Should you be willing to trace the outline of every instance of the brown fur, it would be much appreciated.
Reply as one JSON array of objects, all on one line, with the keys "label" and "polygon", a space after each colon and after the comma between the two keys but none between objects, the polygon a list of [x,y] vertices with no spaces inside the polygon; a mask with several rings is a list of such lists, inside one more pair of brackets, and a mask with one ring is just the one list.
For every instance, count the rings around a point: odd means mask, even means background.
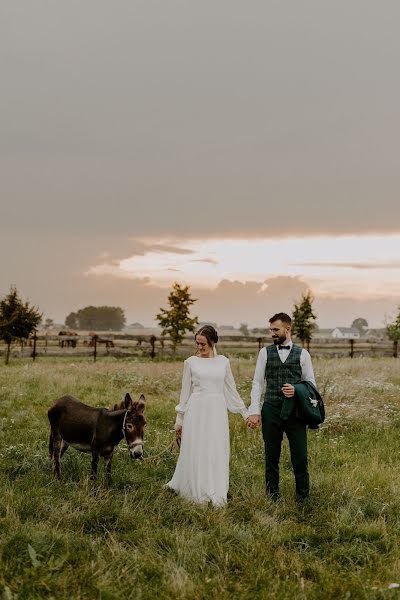
[{"label": "brown fur", "polygon": [[[53,475],[59,479],[61,475],[60,461],[69,445],[75,446],[79,450],[85,452],[91,452],[92,456],[91,474],[92,478],[96,477],[99,457],[103,457],[105,462],[107,476],[111,477],[111,464],[114,449],[125,435],[132,458],[142,458],[145,420],[144,415],[145,399],[142,394],[138,401],[133,402],[129,394],[126,394],[124,401],[114,406],[113,410],[91,407],[68,395],[58,399],[48,411],[48,416],[50,424],[49,453],[50,458],[53,462]],[[125,422],[125,432],[121,431]]]}]

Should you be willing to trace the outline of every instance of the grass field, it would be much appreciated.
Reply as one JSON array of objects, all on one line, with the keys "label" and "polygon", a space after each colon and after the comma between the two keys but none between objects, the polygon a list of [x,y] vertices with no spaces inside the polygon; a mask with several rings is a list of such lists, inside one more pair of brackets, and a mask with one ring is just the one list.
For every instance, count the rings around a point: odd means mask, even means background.
[{"label": "grass field", "polygon": [[[6,600],[31,598],[84,599],[229,599],[233,598],[298,599],[374,599],[395,597],[400,591],[389,586],[400,581],[400,365],[395,359],[319,359],[314,364],[318,383],[326,401],[328,420],[318,432],[309,431],[310,460],[313,506],[305,510],[294,504],[294,486],[286,443],[282,459],[282,500],[274,506],[264,497],[263,454],[260,431],[247,430],[239,416],[231,414],[231,500],[224,509],[192,505],[162,488],[174,470],[178,451],[168,449],[173,438],[174,407],[178,398],[182,366],[181,362],[148,362],[102,359],[95,364],[86,359],[48,359],[34,363],[28,360],[13,361],[9,367],[0,366],[0,592]],[[113,482],[107,487],[100,464],[98,482],[89,481],[90,458],[71,449],[64,455],[62,482],[53,481],[47,453],[48,435],[47,409],[56,398],[68,392],[92,405],[110,406],[128,391],[136,397],[143,392],[147,399],[146,456],[159,456],[141,463],[130,461],[124,441],[119,445],[113,461]],[[241,396],[248,402],[255,359],[232,359],[232,367]]]}]

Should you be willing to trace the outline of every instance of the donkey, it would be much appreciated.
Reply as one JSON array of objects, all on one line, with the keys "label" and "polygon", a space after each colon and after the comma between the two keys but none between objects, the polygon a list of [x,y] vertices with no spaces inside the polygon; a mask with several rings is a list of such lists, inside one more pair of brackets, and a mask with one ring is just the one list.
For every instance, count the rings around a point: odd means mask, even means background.
[{"label": "donkey", "polygon": [[83,452],[91,452],[92,456],[91,469],[91,478],[96,479],[99,457],[104,457],[106,476],[110,481],[111,475],[111,465],[114,448],[125,437],[129,450],[131,458],[138,459],[143,458],[143,447],[144,429],[146,422],[143,412],[145,407],[145,398],[142,393],[138,401],[133,402],[131,396],[127,393],[124,400],[112,410],[91,407],[68,395],[62,397],[55,402],[48,412],[48,416],[50,424],[49,453],[50,458],[53,462],[53,475],[60,480],[61,472],[60,461],[67,448],[71,446]]}]

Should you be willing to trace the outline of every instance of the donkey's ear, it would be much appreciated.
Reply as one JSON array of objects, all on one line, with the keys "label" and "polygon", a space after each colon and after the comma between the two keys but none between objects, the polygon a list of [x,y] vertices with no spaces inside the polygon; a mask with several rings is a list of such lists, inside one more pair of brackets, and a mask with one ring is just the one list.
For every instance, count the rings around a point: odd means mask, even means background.
[{"label": "donkey's ear", "polygon": [[133,404],[132,399],[129,393],[126,393],[124,402],[126,411],[127,410],[131,410]]},{"label": "donkey's ear", "polygon": [[145,406],[145,397],[142,393],[139,399],[135,404],[135,408],[137,413],[143,413]]}]

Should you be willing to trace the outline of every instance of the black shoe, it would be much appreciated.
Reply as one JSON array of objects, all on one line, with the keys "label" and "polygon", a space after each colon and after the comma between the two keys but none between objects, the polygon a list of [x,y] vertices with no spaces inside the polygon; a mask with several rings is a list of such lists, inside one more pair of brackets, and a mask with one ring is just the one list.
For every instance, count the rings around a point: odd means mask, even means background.
[{"label": "black shoe", "polygon": [[270,493],[272,492],[267,491],[266,493],[267,499],[269,499],[273,502],[275,503],[279,501],[280,497],[278,492]]},{"label": "black shoe", "polygon": [[308,496],[304,498],[296,498],[296,504],[300,507],[310,507],[311,505],[311,498],[312,497]]}]

